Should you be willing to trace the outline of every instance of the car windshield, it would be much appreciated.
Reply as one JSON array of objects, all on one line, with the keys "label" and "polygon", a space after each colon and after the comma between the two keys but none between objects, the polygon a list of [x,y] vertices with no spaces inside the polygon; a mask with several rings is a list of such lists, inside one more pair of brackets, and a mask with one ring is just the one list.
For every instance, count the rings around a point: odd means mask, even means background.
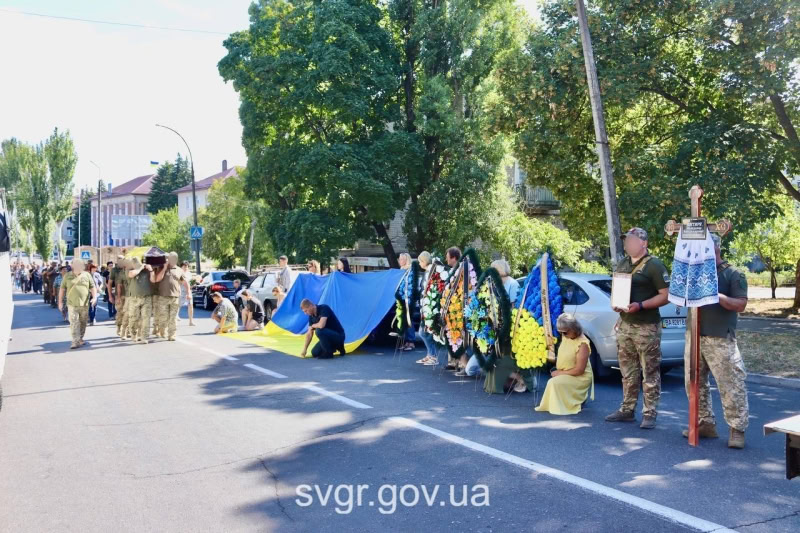
[{"label": "car windshield", "polygon": [[597,280],[592,280],[588,282],[596,287],[609,296],[611,295],[611,287],[612,283],[611,280],[601,279]]}]

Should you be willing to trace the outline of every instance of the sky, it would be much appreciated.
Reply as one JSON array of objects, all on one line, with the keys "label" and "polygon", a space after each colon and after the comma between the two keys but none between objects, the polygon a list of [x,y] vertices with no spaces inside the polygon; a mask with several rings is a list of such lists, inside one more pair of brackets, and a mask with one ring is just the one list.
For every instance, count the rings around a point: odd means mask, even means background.
[{"label": "sky", "polygon": [[[33,144],[46,139],[56,127],[70,131],[79,158],[74,179],[76,190],[88,186],[96,189],[98,177],[115,186],[155,170],[149,162],[174,160],[178,152],[186,156],[186,148],[178,136],[154,124],[164,124],[180,132],[191,147],[197,181],[220,171],[223,158],[230,166],[247,164],[241,141],[242,131],[238,116],[238,97],[231,84],[226,84],[218,73],[217,62],[226,54],[222,43],[228,34],[248,27],[248,0],[0,0],[0,49],[3,53],[0,89],[0,140],[12,137]],[[145,25],[200,30],[219,33],[184,32],[119,26],[26,15],[21,12]],[[535,0],[518,0],[532,12]]]}]

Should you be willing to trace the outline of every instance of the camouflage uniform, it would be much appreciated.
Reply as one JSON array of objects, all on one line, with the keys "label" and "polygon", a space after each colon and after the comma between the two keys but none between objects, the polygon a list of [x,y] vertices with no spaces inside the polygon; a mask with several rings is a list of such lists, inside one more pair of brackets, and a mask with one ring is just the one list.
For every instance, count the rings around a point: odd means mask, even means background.
[{"label": "camouflage uniform", "polygon": [[154,288],[154,293],[152,297],[153,328],[152,333],[154,336],[165,337],[166,323],[165,315],[163,311],[166,303],[165,299],[162,295],[157,293],[159,284],[156,284]]},{"label": "camouflage uniform", "polygon": [[623,399],[620,410],[627,412],[635,411],[638,401],[640,386],[643,391],[643,406],[642,415],[647,416],[656,416],[660,398],[661,380],[660,370],[661,360],[661,323],[655,324],[633,324],[620,320],[618,324],[617,338],[619,363],[622,375]]},{"label": "camouflage uniform", "polygon": [[127,324],[125,320],[126,308],[127,270],[117,264],[112,270],[110,276],[110,280],[114,293],[114,299],[117,310],[115,320],[118,336],[123,337],[125,330],[123,324]]},{"label": "camouflage uniform", "polygon": [[175,340],[175,336],[177,329],[177,318],[181,304],[180,300],[181,292],[181,287],[184,281],[187,281],[187,275],[180,267],[168,264],[162,280],[158,284],[158,305],[156,321],[159,325],[162,335],[170,340]]},{"label": "camouflage uniform", "polygon": [[95,285],[91,275],[84,271],[77,275],[73,272],[66,274],[62,283],[64,289],[72,340],[71,348],[75,348],[83,344],[83,340],[88,322],[89,312],[88,307],[91,295],[91,290]]},{"label": "camouflage uniform", "polygon": [[118,315],[122,315],[119,328],[121,338],[124,339],[134,338],[135,332],[130,320],[132,303],[131,300],[132,282],[134,281],[127,276],[131,268],[126,266],[120,276],[124,277],[125,283],[123,294],[124,294],[122,313],[119,312],[120,308],[118,306]]},{"label": "camouflage uniform", "polygon": [[[662,324],[658,309],[643,309],[635,313],[621,313],[617,325],[618,359],[622,376],[623,396],[620,411],[630,413],[635,411],[638,400],[640,386],[643,391],[643,404],[642,415],[646,417],[656,417],[661,391],[661,336]],[[618,266],[616,272],[633,273],[630,302],[641,302],[657,295],[660,289],[668,288],[669,275],[663,263],[654,256],[646,255],[634,264],[628,255]]]},{"label": "camouflage uniform", "polygon": [[[698,383],[699,423],[715,424],[708,374],[711,372],[715,379],[723,407],[724,418],[729,427],[743,432],[747,429],[749,421],[749,407],[745,381],[746,373],[735,335],[737,312],[725,310],[718,304],[702,306],[700,334],[700,362],[698,370]],[[747,284],[745,276],[725,262],[718,266],[719,293],[735,298],[747,298]],[[690,334],[687,328],[685,348],[685,384],[688,397],[690,384]]]},{"label": "camouflage uniform", "polygon": [[[146,269],[142,269],[137,276],[129,279],[130,292],[128,312],[129,327],[133,337],[137,342],[147,342],[147,338],[150,332],[150,321],[152,310],[152,291],[150,279],[150,272]],[[134,261],[133,270],[138,270],[141,266],[138,261]]]}]

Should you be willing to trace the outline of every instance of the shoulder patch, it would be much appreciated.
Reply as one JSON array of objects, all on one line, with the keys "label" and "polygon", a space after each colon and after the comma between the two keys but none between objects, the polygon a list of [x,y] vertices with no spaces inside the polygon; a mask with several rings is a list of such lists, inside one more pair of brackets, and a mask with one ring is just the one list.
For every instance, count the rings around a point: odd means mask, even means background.
[{"label": "shoulder patch", "polygon": [[670,276],[665,270],[662,275],[664,281],[668,283],[670,280]]},{"label": "shoulder patch", "polygon": [[745,276],[741,274],[739,276],[739,282],[740,288],[747,290],[747,281]]}]

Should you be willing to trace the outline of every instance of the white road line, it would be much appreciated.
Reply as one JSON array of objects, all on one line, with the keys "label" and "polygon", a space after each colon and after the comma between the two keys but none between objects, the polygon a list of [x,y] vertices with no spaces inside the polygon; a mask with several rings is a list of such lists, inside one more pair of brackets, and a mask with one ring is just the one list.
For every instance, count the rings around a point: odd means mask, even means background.
[{"label": "white road line", "polygon": [[489,447],[428,426],[407,418],[399,417],[390,417],[391,421],[429,433],[442,439],[507,462],[537,473],[578,487],[607,498],[612,499],[663,518],[671,522],[689,527],[698,531],[709,532],[733,532],[729,528],[682,512],[589,480]]},{"label": "white road line", "polygon": [[244,364],[244,366],[251,369],[273,377],[283,379],[287,379],[287,376],[264,368],[257,365],[252,364]]},{"label": "white road line", "polygon": [[363,409],[370,409],[373,407],[363,403],[350,399],[317,386],[313,385],[304,385],[304,388],[311,391],[331,398],[348,405],[356,408]]},{"label": "white road line", "polygon": [[177,341],[183,344],[191,346],[221,358],[231,361],[238,361],[238,358],[221,353],[216,351],[196,344],[185,340],[180,338],[176,338]]}]

